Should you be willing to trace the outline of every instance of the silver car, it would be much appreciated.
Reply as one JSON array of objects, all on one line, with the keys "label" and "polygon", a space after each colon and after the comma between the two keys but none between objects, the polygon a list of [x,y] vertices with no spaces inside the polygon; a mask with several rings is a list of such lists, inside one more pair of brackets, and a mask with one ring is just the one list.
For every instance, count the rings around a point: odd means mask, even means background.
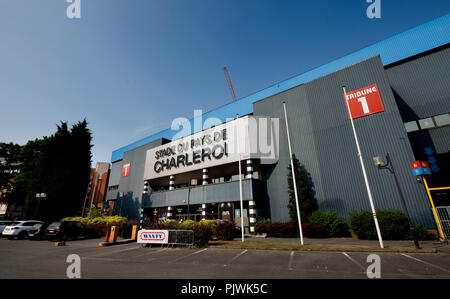
[{"label": "silver car", "polygon": [[32,229],[34,225],[38,224],[43,223],[42,221],[30,220],[26,221],[22,221],[14,222],[5,227],[5,228],[2,233],[2,235],[7,237],[9,239],[17,238],[18,239],[24,239],[28,237],[28,233],[30,229]]}]

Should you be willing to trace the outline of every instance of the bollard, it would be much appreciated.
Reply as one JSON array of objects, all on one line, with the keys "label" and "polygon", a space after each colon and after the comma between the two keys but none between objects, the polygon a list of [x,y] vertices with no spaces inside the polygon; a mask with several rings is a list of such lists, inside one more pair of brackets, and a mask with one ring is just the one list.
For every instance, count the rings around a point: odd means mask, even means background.
[{"label": "bollard", "polygon": [[132,234],[131,238],[132,240],[136,240],[137,238],[137,233],[138,227],[137,225],[133,225],[132,228]]},{"label": "bollard", "polygon": [[108,242],[109,240],[109,235],[110,229],[108,229],[106,233],[105,239],[104,242]]},{"label": "bollard", "polygon": [[109,237],[109,242],[113,243],[116,242],[117,238],[118,231],[117,226],[112,226],[111,228],[110,239]]}]

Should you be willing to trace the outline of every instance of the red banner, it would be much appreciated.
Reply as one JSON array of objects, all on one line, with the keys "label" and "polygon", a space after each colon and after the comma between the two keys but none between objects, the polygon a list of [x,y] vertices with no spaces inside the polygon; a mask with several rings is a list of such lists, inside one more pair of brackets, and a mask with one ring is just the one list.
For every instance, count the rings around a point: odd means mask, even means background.
[{"label": "red banner", "polygon": [[123,177],[127,177],[129,175],[130,167],[130,163],[127,163],[123,165],[122,176]]},{"label": "red banner", "polygon": [[365,116],[384,111],[384,108],[378,88],[376,84],[362,88],[358,90],[352,91],[345,94],[346,101],[348,101],[349,109],[350,109],[349,114],[353,119]]}]

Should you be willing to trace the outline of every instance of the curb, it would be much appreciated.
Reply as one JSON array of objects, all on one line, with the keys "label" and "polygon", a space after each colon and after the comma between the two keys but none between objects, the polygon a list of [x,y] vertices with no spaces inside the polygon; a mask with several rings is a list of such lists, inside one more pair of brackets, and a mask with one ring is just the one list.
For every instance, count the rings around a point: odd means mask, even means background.
[{"label": "curb", "polygon": [[136,240],[130,239],[125,239],[127,240],[123,240],[114,242],[100,242],[98,246],[101,247],[113,246],[115,245],[126,244],[136,242]]},{"label": "curb", "polygon": [[236,249],[259,250],[293,251],[306,252],[362,252],[385,253],[412,253],[433,254],[438,253],[437,248],[426,248],[418,249],[411,247],[402,247],[394,246],[386,247],[383,249],[377,247],[367,246],[350,246],[322,244],[309,244],[301,246],[290,246],[285,243],[278,243],[280,244],[273,243],[268,246],[259,246],[265,243],[259,244],[254,244],[260,242],[256,242],[252,244],[218,244],[210,243],[208,247],[214,249]]}]

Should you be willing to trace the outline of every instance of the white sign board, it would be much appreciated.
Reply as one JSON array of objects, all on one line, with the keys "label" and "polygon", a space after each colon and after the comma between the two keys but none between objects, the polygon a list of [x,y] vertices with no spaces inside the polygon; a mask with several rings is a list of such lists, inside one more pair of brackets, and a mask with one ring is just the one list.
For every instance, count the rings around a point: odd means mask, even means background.
[{"label": "white sign board", "polygon": [[169,232],[168,230],[139,230],[138,232],[137,243],[150,244],[168,244]]},{"label": "white sign board", "polygon": [[148,180],[161,177],[217,166],[251,158],[263,158],[270,159],[270,163],[275,163],[278,158],[277,151],[279,147],[274,145],[279,141],[274,136],[278,128],[269,117],[251,116],[245,116],[182,138],[166,144],[148,150],[146,154],[146,161],[144,173],[144,180]]}]

